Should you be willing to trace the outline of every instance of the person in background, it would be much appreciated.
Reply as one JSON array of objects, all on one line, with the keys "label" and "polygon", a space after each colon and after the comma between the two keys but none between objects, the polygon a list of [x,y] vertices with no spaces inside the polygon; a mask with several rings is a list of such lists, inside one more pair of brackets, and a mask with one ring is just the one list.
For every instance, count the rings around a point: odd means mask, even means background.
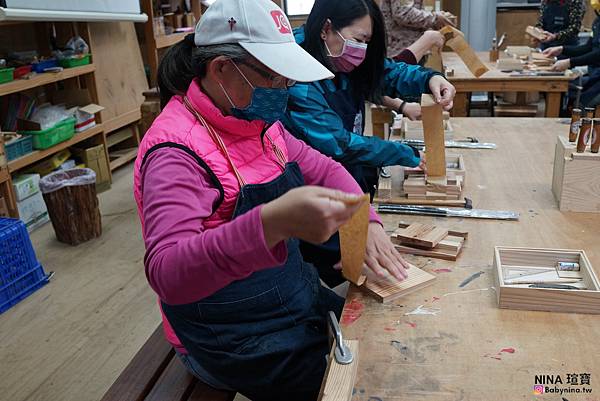
[{"label": "person in background", "polygon": [[[346,0],[342,1],[316,0],[305,25],[294,30],[296,41],[312,56],[335,73],[334,79],[297,83],[289,89],[288,108],[282,122],[292,134],[320,152],[339,162],[349,171],[365,192],[373,196],[378,182],[378,168],[393,165],[424,167],[424,161],[418,151],[402,143],[383,140],[375,136],[364,136],[365,120],[365,100],[381,105],[385,95],[393,99],[408,96],[420,97],[422,93],[432,93],[435,100],[447,110],[452,107],[455,89],[440,73],[419,66],[396,62],[386,58],[385,33],[380,10],[374,0]],[[304,256],[322,272],[321,277],[329,286],[340,284],[341,277],[330,274],[332,265],[340,259],[338,238],[334,237],[324,245],[316,247],[305,242],[300,245]],[[401,105],[397,112],[403,113]]]},{"label": "person in background", "polygon": [[[393,58],[396,62],[403,62],[409,64],[419,64],[423,57],[434,47],[442,48],[444,44],[444,37],[439,31],[428,30],[416,41],[406,48]],[[399,98],[392,98],[384,96],[382,104],[387,107],[393,110],[402,110],[402,114],[412,120],[419,120],[421,117],[421,108],[419,103],[415,102],[408,102]]]},{"label": "person in background", "polygon": [[[593,35],[584,45],[566,45],[551,47],[544,50],[543,54],[547,56],[560,56],[564,57],[553,65],[553,69],[557,71],[564,71],[569,68],[581,66],[587,66],[588,70],[587,75],[582,78],[582,84],[583,88],[580,97],[580,102],[582,107],[594,107],[600,104],[600,0],[591,0],[590,4],[596,15],[592,28]],[[570,91],[570,97],[573,98],[575,94]]]},{"label": "person in background", "polygon": [[540,48],[545,49],[556,46],[567,45],[577,45],[578,36],[585,11],[584,0],[542,0],[540,7],[540,15],[536,26],[544,31],[546,37],[541,41]]},{"label": "person in background", "polygon": [[[213,387],[239,392],[255,401],[316,401],[329,355],[328,311],[339,317],[345,300],[321,284],[317,270],[303,259],[299,249],[299,239],[316,244],[326,241],[360,206],[363,191],[344,167],[293,137],[278,121],[286,110],[288,89],[295,81],[319,81],[334,75],[296,44],[289,22],[281,9],[269,0],[218,0],[207,9],[191,35],[169,49],[159,65],[158,82],[163,109],[141,141],[134,169],[134,192],[146,247],[144,267],[150,285],[160,298],[165,334],[189,372]],[[400,280],[406,278],[408,265],[395,249],[375,212],[371,208],[365,260],[368,271],[381,276],[388,273]]]},{"label": "person in background", "polygon": [[387,56],[394,58],[397,56],[406,48],[416,41],[423,35],[425,31],[432,29],[437,30],[446,25],[454,25],[453,19],[455,18],[452,14],[444,11],[438,12],[432,12],[423,10],[423,0],[382,0],[380,6],[384,19],[387,36]]}]

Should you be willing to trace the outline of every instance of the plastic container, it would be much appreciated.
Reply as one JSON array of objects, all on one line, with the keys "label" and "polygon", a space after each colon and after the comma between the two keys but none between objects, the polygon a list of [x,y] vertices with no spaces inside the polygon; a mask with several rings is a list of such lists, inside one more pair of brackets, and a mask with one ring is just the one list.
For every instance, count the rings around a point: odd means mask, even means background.
[{"label": "plastic container", "polygon": [[20,220],[7,218],[0,218],[0,313],[5,311],[47,283],[48,277],[37,259],[24,223]]},{"label": "plastic container", "polygon": [[61,121],[52,127],[45,130],[37,131],[20,131],[19,133],[32,136],[33,140],[33,148],[43,150],[70,139],[75,135],[75,124],[76,118],[71,117]]},{"label": "plastic container", "polygon": [[59,61],[60,65],[64,68],[69,68],[86,65],[90,64],[90,54],[86,54],[80,57],[71,57],[62,59]]},{"label": "plastic container", "polygon": [[23,66],[15,68],[14,73],[14,79],[19,79],[24,76],[25,76],[31,72],[32,70],[32,65],[26,65],[24,66]]},{"label": "plastic container", "polygon": [[32,64],[32,70],[36,72],[37,73],[43,73],[45,69],[50,68],[57,67],[59,66],[58,61],[57,59],[53,58],[49,59],[48,59],[37,62]]},{"label": "plastic container", "polygon": [[4,68],[0,69],[0,84],[9,82],[14,80],[14,68]]},{"label": "plastic container", "polygon": [[24,135],[23,137],[11,142],[7,144],[5,142],[5,150],[8,162],[23,156],[33,151],[33,137],[28,135]]}]

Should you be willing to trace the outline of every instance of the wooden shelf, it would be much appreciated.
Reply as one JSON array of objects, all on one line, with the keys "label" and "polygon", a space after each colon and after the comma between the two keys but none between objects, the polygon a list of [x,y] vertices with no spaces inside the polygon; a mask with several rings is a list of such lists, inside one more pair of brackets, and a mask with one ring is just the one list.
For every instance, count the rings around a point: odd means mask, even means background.
[{"label": "wooden shelf", "polygon": [[11,161],[8,164],[8,168],[11,173],[30,165],[44,158],[94,136],[102,132],[103,128],[102,124],[99,124],[83,132],[77,133],[71,139],[44,150],[38,150]]},{"label": "wooden shelf", "polygon": [[123,128],[123,129],[115,132],[107,137],[107,147],[110,148],[133,137],[133,134],[131,129]]},{"label": "wooden shelf", "polygon": [[187,34],[192,32],[182,32],[180,33],[175,33],[168,35],[155,36],[155,41],[157,49],[169,47],[183,40]]},{"label": "wooden shelf", "polygon": [[9,94],[22,91],[56,82],[67,79],[90,73],[96,70],[94,64],[89,64],[80,67],[66,68],[63,71],[55,73],[50,72],[38,74],[29,79],[19,79],[6,83],[0,85],[0,96],[8,95]]},{"label": "wooden shelf", "polygon": [[111,156],[117,154],[117,158],[110,161],[110,170],[112,171],[118,168],[132,160],[137,157],[138,147],[134,148],[126,149],[113,152],[110,153]]}]

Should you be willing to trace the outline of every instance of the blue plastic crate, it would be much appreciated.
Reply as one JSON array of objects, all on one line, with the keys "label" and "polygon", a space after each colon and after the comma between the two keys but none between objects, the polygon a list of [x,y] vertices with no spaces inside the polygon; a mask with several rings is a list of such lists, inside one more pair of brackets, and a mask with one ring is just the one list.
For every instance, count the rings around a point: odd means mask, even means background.
[{"label": "blue plastic crate", "polygon": [[48,282],[48,277],[37,260],[25,224],[20,220],[5,218],[0,218],[0,314],[23,299]]}]

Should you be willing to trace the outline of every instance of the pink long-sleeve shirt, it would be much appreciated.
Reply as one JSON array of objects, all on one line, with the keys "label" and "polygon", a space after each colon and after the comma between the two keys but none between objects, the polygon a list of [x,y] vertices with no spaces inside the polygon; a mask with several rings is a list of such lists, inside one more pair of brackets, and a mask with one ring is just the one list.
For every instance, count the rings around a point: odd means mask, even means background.
[{"label": "pink long-sleeve shirt", "polygon": [[[283,264],[288,255],[283,240],[270,250],[265,241],[260,214],[260,206],[216,228],[203,231],[201,222],[210,215],[219,195],[205,170],[190,156],[183,151],[173,148],[162,148],[151,153],[142,168],[143,208],[146,247],[145,268],[150,285],[166,304],[184,304],[197,301],[210,295],[233,281],[242,279],[257,271]],[[289,161],[297,161],[307,185],[316,185],[338,189],[350,193],[362,193],[360,187],[341,165],[298,140],[289,134],[285,133]],[[372,208],[370,221],[381,222]]]}]

